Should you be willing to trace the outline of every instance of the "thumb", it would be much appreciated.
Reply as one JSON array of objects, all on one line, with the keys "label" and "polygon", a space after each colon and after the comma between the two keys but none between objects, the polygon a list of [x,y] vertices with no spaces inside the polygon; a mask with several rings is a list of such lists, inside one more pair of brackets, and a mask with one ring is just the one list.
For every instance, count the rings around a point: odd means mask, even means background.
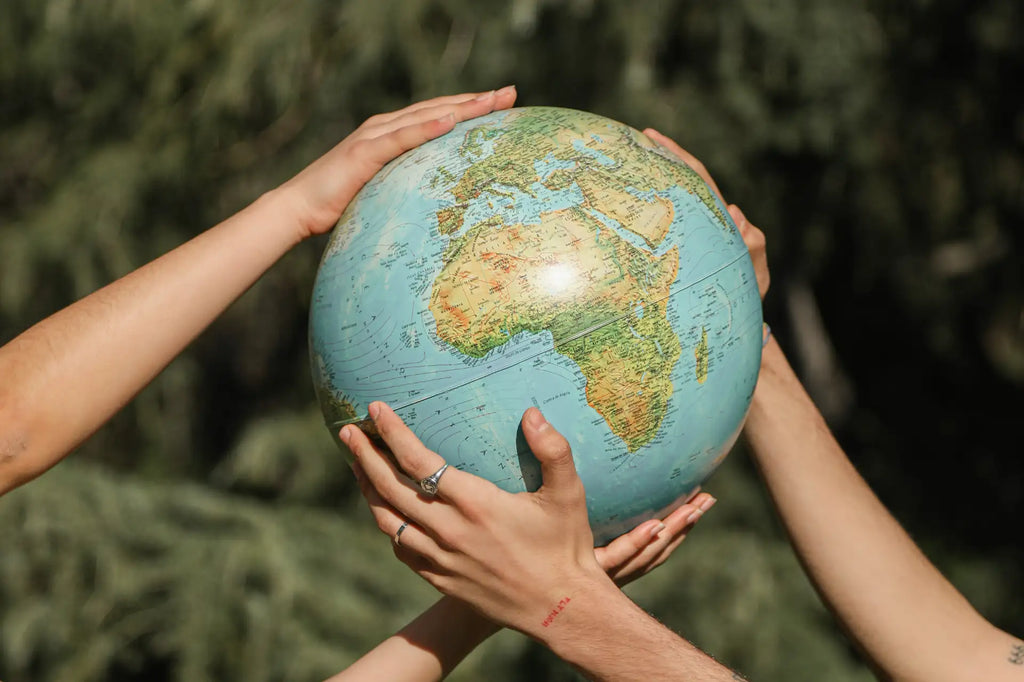
[{"label": "thumb", "polygon": [[566,439],[551,426],[536,407],[531,407],[524,414],[522,421],[523,433],[532,452],[540,463],[542,478],[542,490],[550,494],[568,501],[571,496],[582,495],[582,483],[576,470],[570,445]]}]

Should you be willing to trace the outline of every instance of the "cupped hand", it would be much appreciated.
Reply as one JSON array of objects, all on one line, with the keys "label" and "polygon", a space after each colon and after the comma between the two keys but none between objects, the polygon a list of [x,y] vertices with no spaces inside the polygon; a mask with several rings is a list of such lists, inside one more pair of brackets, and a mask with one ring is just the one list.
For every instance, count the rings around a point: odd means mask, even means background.
[{"label": "cupped hand", "polygon": [[615,583],[621,587],[645,575],[665,562],[687,536],[701,516],[713,506],[717,500],[708,493],[701,492],[672,512],[662,520],[654,519],[642,523],[629,532],[620,536],[605,546],[594,549],[598,562]]},{"label": "cupped hand", "polygon": [[355,426],[343,427],[340,436],[355,456],[357,476],[380,529],[393,539],[406,521],[394,551],[398,557],[440,591],[469,603],[493,621],[533,635],[543,631],[545,617],[562,602],[592,590],[615,589],[595,557],[583,486],[577,474],[569,445],[535,407],[526,411],[522,421],[523,432],[541,467],[543,485],[535,493],[508,493],[483,479],[451,467],[441,477],[436,498],[425,496],[414,482],[431,475],[444,464],[442,457],[425,447],[390,408],[380,402],[370,405],[371,418],[395,460],[380,450]]},{"label": "cupped hand", "polygon": [[517,94],[514,86],[507,86],[499,90],[482,93],[469,93],[440,97],[416,103],[397,111],[372,116],[336,146],[311,164],[280,188],[289,198],[294,209],[298,240],[330,231],[357,192],[388,162],[405,152],[429,140],[447,133],[459,122],[513,106]]},{"label": "cupped hand", "polygon": [[[770,277],[766,254],[766,240],[763,232],[747,220],[740,208],[734,204],[727,204],[727,208],[741,235],[750,253],[758,284],[760,296],[763,301],[770,284]],[[722,203],[726,204],[724,197],[702,162],[678,145],[675,141],[652,128],[647,128],[643,132],[653,141],[679,158],[696,172],[715,191]]]}]

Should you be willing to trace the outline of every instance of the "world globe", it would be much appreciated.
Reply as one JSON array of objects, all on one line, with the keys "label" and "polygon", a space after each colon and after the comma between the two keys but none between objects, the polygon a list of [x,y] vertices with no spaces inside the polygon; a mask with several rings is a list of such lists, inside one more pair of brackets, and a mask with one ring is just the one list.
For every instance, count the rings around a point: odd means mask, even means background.
[{"label": "world globe", "polygon": [[459,123],[452,131],[396,158],[365,185],[342,215],[326,247],[316,277],[310,311],[310,350],[313,381],[328,429],[340,447],[339,429],[352,422],[372,431],[366,410],[373,400],[386,401],[422,441],[454,467],[484,477],[509,492],[536,490],[541,484],[540,470],[519,429],[522,414],[532,404],[567,438],[586,491],[589,518],[597,544],[603,544],[645,520],[667,514],[691,497],[730,451],[745,420],[760,364],[762,316],[759,294],[748,250],[721,201],[693,169],[635,129],[592,113],[554,107],[522,107]]}]

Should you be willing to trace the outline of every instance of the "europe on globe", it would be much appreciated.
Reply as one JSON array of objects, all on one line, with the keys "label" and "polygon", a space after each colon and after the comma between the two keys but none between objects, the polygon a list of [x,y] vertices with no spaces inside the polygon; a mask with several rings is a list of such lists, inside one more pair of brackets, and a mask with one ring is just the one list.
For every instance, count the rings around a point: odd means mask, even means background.
[{"label": "europe on globe", "polygon": [[310,311],[310,349],[313,380],[328,429],[337,441],[341,425],[364,422],[370,401],[386,400],[424,443],[454,466],[488,479],[507,491],[535,490],[540,484],[540,470],[518,428],[523,411],[533,404],[569,440],[587,495],[589,517],[598,545],[683,503],[712,473],[734,444],[748,409],[760,362],[762,312],[749,253],[723,204],[697,173],[637,130],[595,114],[553,107],[522,107],[459,123],[452,131],[401,156],[382,169],[351,202],[331,236],[317,274]]}]

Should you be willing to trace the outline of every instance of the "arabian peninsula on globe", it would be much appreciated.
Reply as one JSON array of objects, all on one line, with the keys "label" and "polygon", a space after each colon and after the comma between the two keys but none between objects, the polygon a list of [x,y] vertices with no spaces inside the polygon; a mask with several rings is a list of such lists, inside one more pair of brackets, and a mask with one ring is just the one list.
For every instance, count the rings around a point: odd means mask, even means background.
[{"label": "arabian peninsula on globe", "polygon": [[324,253],[314,288],[310,319],[312,377],[328,428],[336,440],[341,425],[365,421],[370,401],[388,402],[424,443],[454,466],[488,479],[507,491],[535,490],[540,484],[540,471],[518,428],[523,411],[534,404],[569,441],[585,487],[595,540],[600,545],[649,518],[663,515],[689,498],[728,453],[742,426],[759,370],[762,314],[756,281],[746,246],[718,197],[693,170],[638,131],[599,115],[553,107],[524,107],[473,119],[392,161],[363,188],[341,218]]}]

